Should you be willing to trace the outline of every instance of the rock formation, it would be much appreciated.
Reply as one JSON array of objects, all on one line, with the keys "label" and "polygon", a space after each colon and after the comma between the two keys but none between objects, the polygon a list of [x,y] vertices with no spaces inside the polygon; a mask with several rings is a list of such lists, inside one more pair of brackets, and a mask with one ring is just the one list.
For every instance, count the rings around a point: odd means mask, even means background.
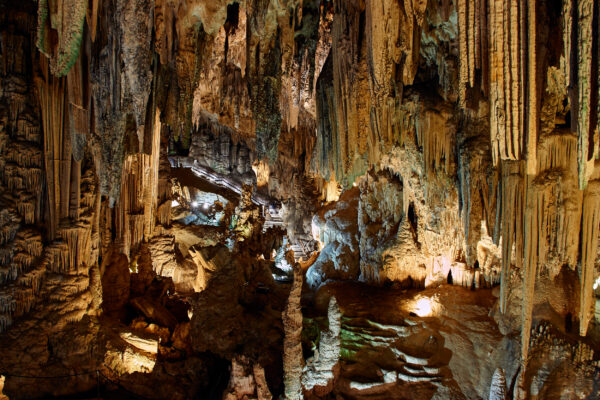
[{"label": "rock formation", "polygon": [[42,398],[98,395],[155,398],[427,398],[597,398],[600,331],[600,4],[595,0],[379,0],[89,0],[0,0],[0,398]]}]

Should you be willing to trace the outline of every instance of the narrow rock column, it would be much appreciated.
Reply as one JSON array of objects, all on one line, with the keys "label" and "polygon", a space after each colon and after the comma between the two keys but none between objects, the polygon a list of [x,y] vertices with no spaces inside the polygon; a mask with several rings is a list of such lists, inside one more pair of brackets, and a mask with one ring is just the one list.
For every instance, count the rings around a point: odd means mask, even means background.
[{"label": "narrow rock column", "polygon": [[149,169],[146,175],[147,180],[144,189],[144,236],[147,241],[152,237],[156,219],[156,214],[158,199],[159,166],[160,154],[160,138],[162,125],[160,121],[160,111],[157,107],[155,111],[155,119],[152,131],[152,138],[151,153],[149,161]]},{"label": "narrow rock column", "polygon": [[522,316],[521,339],[521,365],[524,372],[527,363],[529,344],[532,322],[532,316],[534,301],[535,281],[536,281],[538,265],[538,247],[540,218],[537,200],[537,194],[533,185],[533,176],[527,175],[526,194],[526,202],[524,214],[524,233],[523,237],[524,241],[523,284]]},{"label": "narrow rock column", "polygon": [[537,171],[537,144],[539,117],[538,107],[539,107],[537,88],[537,66],[536,55],[537,51],[536,40],[536,1],[529,0],[527,11],[528,35],[528,104],[529,109],[528,116],[527,163],[527,175],[535,175]]},{"label": "narrow rock column", "polygon": [[[63,181],[61,173],[66,162],[70,162],[71,156],[65,157],[63,153],[65,147],[63,143],[65,93],[64,80],[56,78],[50,75],[46,57],[41,57],[41,67],[44,77],[36,80],[41,110],[43,133],[46,179],[49,207],[49,217],[48,230],[50,240],[55,238],[63,202],[61,198]],[[70,178],[70,169],[68,178]]]},{"label": "narrow rock column", "polygon": [[253,372],[256,385],[256,394],[258,400],[272,400],[272,395],[268,387],[265,375],[264,368],[260,364],[256,363],[253,366]]},{"label": "narrow rock column", "polygon": [[578,152],[578,171],[579,185],[580,189],[585,189],[588,179],[590,171],[587,171],[587,165],[589,149],[590,117],[592,111],[591,108],[592,62],[592,41],[593,0],[578,0],[577,7],[578,18],[577,25],[577,93],[578,93],[576,114],[577,118]]},{"label": "narrow rock column", "polygon": [[502,313],[506,312],[508,293],[508,282],[510,278],[511,255],[513,244],[516,246],[516,261],[519,267],[522,259],[522,238],[523,204],[524,198],[522,173],[521,175],[522,163],[520,162],[505,161],[501,163],[502,173],[502,258],[501,286],[500,287],[500,309]]},{"label": "narrow rock column", "polygon": [[581,235],[581,269],[580,280],[581,284],[580,313],[580,336],[586,336],[588,325],[593,316],[594,300],[594,292],[593,288],[594,276],[594,267],[598,244],[598,226],[600,223],[600,189],[597,182],[590,182],[584,193]]},{"label": "narrow rock column", "polygon": [[286,258],[289,264],[293,266],[294,274],[294,278],[287,305],[282,316],[284,328],[284,348],[283,361],[285,394],[285,398],[289,400],[299,400],[303,398],[301,381],[304,359],[303,361],[301,339],[303,319],[301,309],[301,295],[303,279],[303,273],[299,264],[295,262],[293,251],[286,252]]}]

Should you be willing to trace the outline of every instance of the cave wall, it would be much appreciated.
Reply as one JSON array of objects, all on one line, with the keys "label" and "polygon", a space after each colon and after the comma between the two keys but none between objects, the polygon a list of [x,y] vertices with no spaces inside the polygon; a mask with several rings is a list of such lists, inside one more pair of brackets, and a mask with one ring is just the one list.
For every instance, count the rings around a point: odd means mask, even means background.
[{"label": "cave wall", "polygon": [[[174,277],[177,260],[170,217],[171,202],[170,161],[185,160],[257,186],[256,191],[284,203],[288,237],[315,247],[312,216],[322,209],[315,224],[330,232],[314,269],[330,270],[312,281],[316,287],[328,279],[354,279],[377,285],[387,283],[422,287],[445,281],[472,288],[500,286],[496,318],[504,333],[520,334],[522,370],[530,359],[531,331],[541,319],[573,316],[581,338],[594,328],[594,282],[599,277],[598,229],[600,221],[600,140],[599,27],[600,7],[594,0],[542,0],[535,2],[490,0],[324,1],[199,1],[165,0],[49,1],[1,2],[0,63],[0,334],[12,332],[13,338],[0,347],[12,355],[2,362],[3,369],[20,370],[18,355],[28,341],[36,342],[34,368],[41,372],[51,354],[63,362],[56,371],[69,371],[82,359],[91,366],[100,355],[99,349],[78,352],[58,345],[66,326],[76,324],[83,338],[97,331],[103,296],[101,281],[112,253],[124,254],[131,263],[147,250],[155,271]],[[41,340],[32,327],[39,323],[48,338]],[[341,202],[348,200],[356,213],[344,213]],[[49,384],[41,391],[57,394]],[[547,303],[551,312],[539,311]]]}]

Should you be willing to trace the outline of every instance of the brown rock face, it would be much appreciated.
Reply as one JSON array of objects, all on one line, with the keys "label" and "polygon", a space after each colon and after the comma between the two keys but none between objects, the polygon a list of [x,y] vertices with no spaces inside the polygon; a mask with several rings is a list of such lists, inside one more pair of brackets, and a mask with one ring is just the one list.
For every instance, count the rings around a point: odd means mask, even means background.
[{"label": "brown rock face", "polygon": [[103,303],[102,305],[104,311],[110,313],[122,309],[129,300],[130,288],[130,272],[127,257],[122,254],[113,254],[107,259],[102,278]]}]

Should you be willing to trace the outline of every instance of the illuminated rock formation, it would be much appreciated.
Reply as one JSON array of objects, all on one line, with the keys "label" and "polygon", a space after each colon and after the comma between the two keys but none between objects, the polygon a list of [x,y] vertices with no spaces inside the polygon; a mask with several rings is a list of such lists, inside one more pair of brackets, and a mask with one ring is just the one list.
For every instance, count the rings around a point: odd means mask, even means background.
[{"label": "illuminated rock formation", "polygon": [[539,398],[596,396],[600,333],[600,242],[600,6],[596,0],[363,0],[89,0],[0,1],[0,380],[0,392],[12,398],[78,396],[86,392],[124,390],[148,398],[194,398],[207,393],[216,398],[401,398]]},{"label": "illuminated rock formation", "polygon": [[312,359],[309,359],[304,369],[302,376],[302,386],[305,392],[318,396],[324,396],[332,391],[333,381],[338,373],[339,369],[340,346],[341,340],[340,336],[341,330],[341,313],[335,298],[333,296],[329,302],[328,311],[327,315],[329,324],[327,331],[322,333],[320,337],[319,346]]}]

